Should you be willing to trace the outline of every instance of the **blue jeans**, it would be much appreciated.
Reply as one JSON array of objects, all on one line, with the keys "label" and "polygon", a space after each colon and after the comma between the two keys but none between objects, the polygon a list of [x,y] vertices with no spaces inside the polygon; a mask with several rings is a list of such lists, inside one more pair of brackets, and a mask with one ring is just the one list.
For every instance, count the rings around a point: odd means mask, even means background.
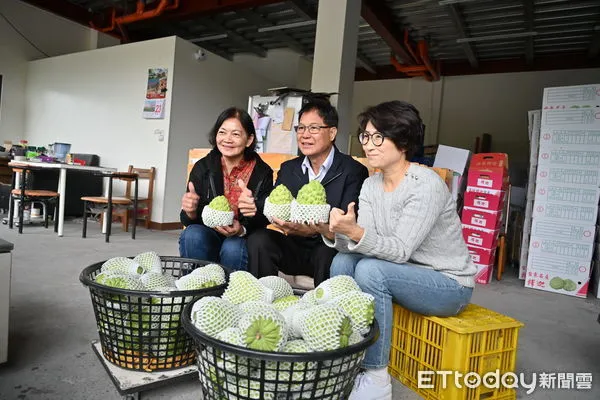
[{"label": "blue jeans", "polygon": [[382,368],[388,366],[391,343],[393,316],[392,302],[394,302],[410,311],[424,315],[433,315],[442,317],[455,315],[462,311],[470,301],[473,289],[461,285],[456,281],[434,270],[428,269],[412,264],[399,264],[365,256],[361,254],[338,253],[332,263],[330,273],[332,277],[338,275],[348,275],[353,276],[363,292],[373,295],[375,299],[375,317],[380,327],[380,335],[377,341],[367,350],[363,365],[366,369]]},{"label": "blue jeans", "polygon": [[197,259],[218,263],[232,270],[247,270],[248,259],[248,255],[245,238],[240,237],[225,237],[213,229],[199,224],[193,224],[186,227],[181,234],[179,241],[179,249],[181,257]]}]

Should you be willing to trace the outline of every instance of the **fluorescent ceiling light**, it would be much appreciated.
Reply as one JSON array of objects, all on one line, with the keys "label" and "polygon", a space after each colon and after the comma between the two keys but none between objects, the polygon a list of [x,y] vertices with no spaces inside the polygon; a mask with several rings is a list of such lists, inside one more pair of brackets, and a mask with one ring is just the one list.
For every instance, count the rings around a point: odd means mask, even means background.
[{"label": "fluorescent ceiling light", "polygon": [[314,25],[318,22],[315,20],[309,20],[307,21],[303,21],[285,24],[282,24],[264,27],[258,28],[258,32],[266,32],[279,30],[286,29],[301,27],[312,25]]},{"label": "fluorescent ceiling light", "polygon": [[229,36],[226,34],[216,34],[218,35],[214,35],[204,36],[189,40],[191,42],[201,42],[215,40],[225,39]]},{"label": "fluorescent ceiling light", "polygon": [[458,43],[463,43],[483,41],[488,41],[500,39],[518,38],[535,36],[539,33],[535,32],[519,32],[521,33],[504,34],[498,35],[482,36],[476,37],[460,38],[455,41]]}]

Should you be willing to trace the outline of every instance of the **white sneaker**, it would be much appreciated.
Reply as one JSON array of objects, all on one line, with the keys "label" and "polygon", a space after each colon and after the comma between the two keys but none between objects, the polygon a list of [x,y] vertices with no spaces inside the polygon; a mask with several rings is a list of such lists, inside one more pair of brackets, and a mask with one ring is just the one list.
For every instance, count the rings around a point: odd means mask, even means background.
[{"label": "white sneaker", "polygon": [[353,390],[347,400],[392,400],[392,389],[391,380],[388,375],[387,384],[383,385],[379,384],[366,372],[362,372],[356,378]]}]

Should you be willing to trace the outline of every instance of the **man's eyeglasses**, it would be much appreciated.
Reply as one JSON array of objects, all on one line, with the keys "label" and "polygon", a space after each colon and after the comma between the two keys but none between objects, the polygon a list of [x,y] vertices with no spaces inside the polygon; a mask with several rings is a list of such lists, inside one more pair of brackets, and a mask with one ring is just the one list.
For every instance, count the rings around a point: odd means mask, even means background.
[{"label": "man's eyeglasses", "polygon": [[371,140],[374,145],[377,146],[381,146],[384,141],[385,137],[384,135],[378,132],[371,134],[370,134],[366,132],[359,132],[358,136],[359,142],[363,145],[367,145],[369,140]]},{"label": "man's eyeglasses", "polygon": [[297,128],[297,133],[299,134],[303,134],[307,129],[310,134],[317,134],[322,130],[320,129],[330,128],[330,126],[310,125],[311,126],[298,125]]}]

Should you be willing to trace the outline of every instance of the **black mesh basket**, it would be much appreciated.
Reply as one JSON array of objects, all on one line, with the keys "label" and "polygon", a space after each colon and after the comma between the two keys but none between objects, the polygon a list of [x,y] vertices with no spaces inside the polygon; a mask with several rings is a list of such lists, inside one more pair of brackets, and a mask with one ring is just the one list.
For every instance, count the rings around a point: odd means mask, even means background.
[{"label": "black mesh basket", "polygon": [[[227,284],[199,290],[175,290],[168,292],[144,291],[129,290],[109,287],[96,283],[94,279],[101,271],[102,261],[86,267],[80,274],[80,281],[89,288],[103,355],[110,362],[125,369],[146,372],[172,370],[193,364],[196,358],[194,341],[186,332],[181,323],[181,316],[184,306],[193,300],[205,296],[221,296]],[[178,278],[189,273],[195,269],[210,262],[184,258],[160,256],[164,272]],[[227,282],[229,271],[224,268]]]},{"label": "black mesh basket", "polygon": [[281,353],[257,351],[233,345],[216,339],[203,333],[194,326],[190,316],[193,301],[185,306],[182,316],[183,326],[197,343],[197,363],[204,400],[238,400],[255,399],[268,400],[291,399],[342,400],[348,398],[360,369],[367,348],[377,340],[379,332],[376,320],[365,338],[359,343],[339,350],[307,353]]}]

